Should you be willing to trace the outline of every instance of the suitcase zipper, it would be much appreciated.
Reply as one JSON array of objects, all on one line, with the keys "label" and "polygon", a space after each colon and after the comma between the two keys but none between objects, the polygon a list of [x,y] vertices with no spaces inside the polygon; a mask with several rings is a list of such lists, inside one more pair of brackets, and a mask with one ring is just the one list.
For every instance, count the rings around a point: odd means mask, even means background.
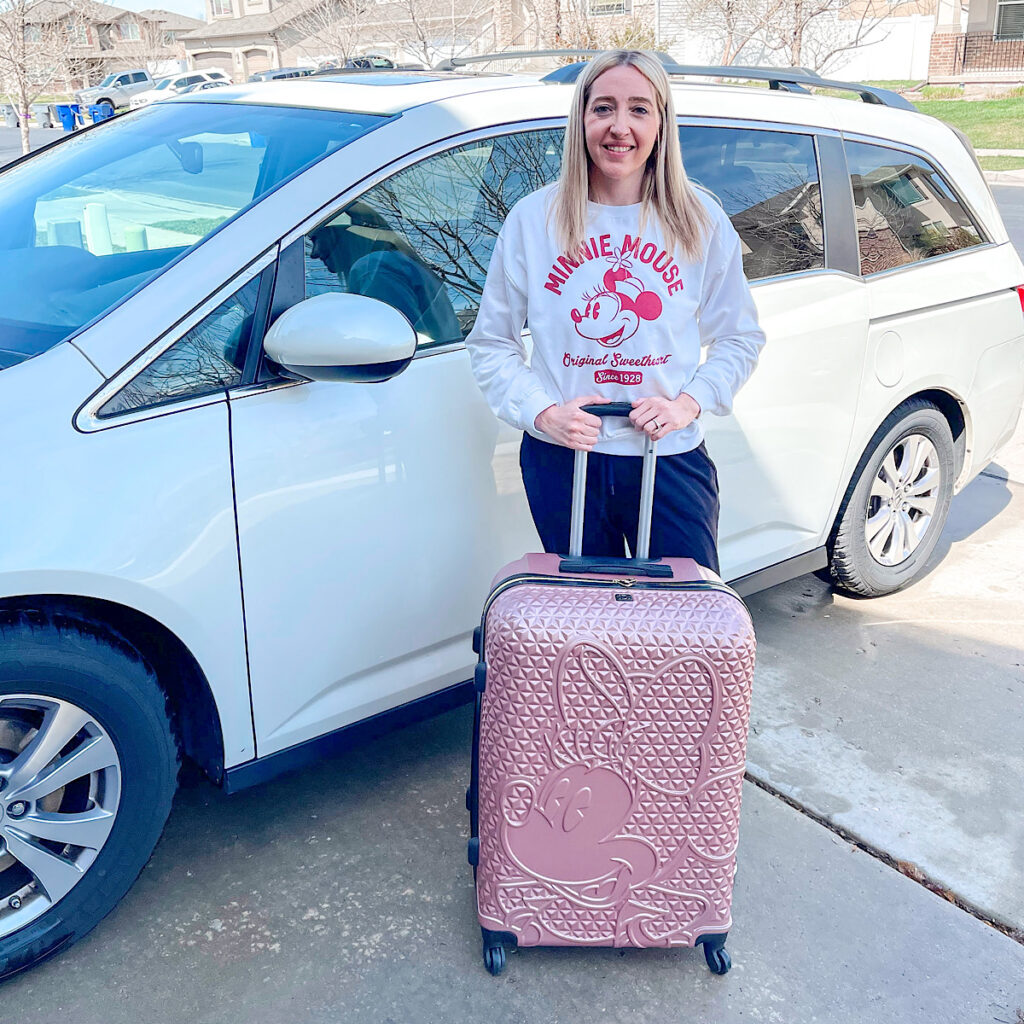
[{"label": "suitcase zipper", "polygon": [[482,611],[480,647],[482,653],[483,647],[483,627],[489,607],[497,597],[513,586],[531,582],[557,586],[585,585],[608,589],[625,587],[644,590],[649,589],[696,590],[710,590],[729,594],[746,607],[741,597],[726,584],[708,580],[690,581],[659,581],[649,582],[632,577],[626,577],[615,579],[606,579],[570,577],[556,577],[538,574],[517,574],[506,579],[493,590],[486,601]]},{"label": "suitcase zipper", "polygon": [[642,590],[653,589],[662,590],[667,589],[687,591],[717,591],[732,596],[746,609],[743,598],[726,584],[708,580],[688,581],[646,581],[631,577],[612,579],[568,577],[555,577],[547,575],[523,573],[508,577],[491,592],[484,605],[478,630],[474,630],[474,647],[478,657],[477,689],[482,692],[484,688],[482,674],[479,669],[484,663],[484,637],[486,617],[492,603],[498,596],[514,586],[526,583],[539,583],[556,586],[571,586],[583,584],[605,589],[625,588]]}]

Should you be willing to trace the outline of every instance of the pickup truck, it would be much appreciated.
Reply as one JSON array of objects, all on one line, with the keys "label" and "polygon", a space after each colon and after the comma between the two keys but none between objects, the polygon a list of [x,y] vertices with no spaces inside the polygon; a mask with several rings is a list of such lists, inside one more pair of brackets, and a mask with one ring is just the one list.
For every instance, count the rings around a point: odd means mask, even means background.
[{"label": "pickup truck", "polygon": [[155,81],[147,69],[138,68],[108,74],[99,85],[78,91],[74,95],[74,101],[82,105],[99,104],[109,104],[115,108],[127,106],[131,97],[139,92],[153,88]]}]

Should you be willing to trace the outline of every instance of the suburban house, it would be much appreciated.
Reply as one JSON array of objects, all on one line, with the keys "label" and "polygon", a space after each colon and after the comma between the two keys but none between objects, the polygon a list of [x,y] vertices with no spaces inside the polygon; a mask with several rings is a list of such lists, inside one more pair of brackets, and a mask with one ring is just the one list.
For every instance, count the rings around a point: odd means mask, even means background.
[{"label": "suburban house", "polygon": [[30,42],[33,32],[41,41],[54,26],[62,25],[67,45],[62,55],[66,69],[64,88],[69,90],[97,82],[108,73],[134,67],[147,67],[154,73],[174,71],[185,58],[184,46],[177,40],[179,35],[203,24],[199,20],[161,10],[133,12],[93,0],[76,0],[73,4],[43,2],[32,6],[25,36]]},{"label": "suburban house", "polygon": [[937,20],[931,41],[928,79],[935,83],[1016,82],[1024,80],[1024,0],[938,0]]},{"label": "suburban house", "polygon": [[[206,0],[206,23],[180,37],[192,68],[222,67],[237,80],[270,68],[341,60],[358,53],[380,53],[398,61],[432,64],[446,56],[567,45],[614,46],[640,31],[638,45],[662,45],[683,62],[706,63],[721,59],[714,40],[693,25],[688,0]],[[835,35],[856,31],[856,23],[880,10],[886,16],[857,47],[835,55],[826,73],[848,79],[908,79],[947,83],[995,83],[1024,81],[1024,0],[854,0],[833,16]],[[776,56],[746,51],[734,63],[780,63]]]},{"label": "suburban house", "polygon": [[397,62],[430,65],[446,57],[508,49],[525,49],[566,45],[601,45],[632,25],[649,25],[649,43],[653,43],[658,4],[653,0],[588,0],[516,0],[261,0],[206,0],[206,25],[182,37],[192,68],[220,67],[232,74],[236,81],[269,68],[343,60],[354,55],[373,53],[387,56]]}]

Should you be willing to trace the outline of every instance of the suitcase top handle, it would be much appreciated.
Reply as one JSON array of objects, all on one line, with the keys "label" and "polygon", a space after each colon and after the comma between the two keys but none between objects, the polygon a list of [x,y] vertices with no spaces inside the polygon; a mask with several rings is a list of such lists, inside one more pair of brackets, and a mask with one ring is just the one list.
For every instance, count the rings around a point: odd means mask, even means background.
[{"label": "suitcase top handle", "polygon": [[[632,562],[648,561],[652,518],[656,457],[656,443],[650,436],[645,434],[645,447],[642,473],[637,546]],[[579,559],[582,555],[583,520],[586,486],[587,451],[576,450],[575,454],[570,533],[570,558]],[[583,411],[599,417],[628,417],[633,410],[630,402],[613,402],[603,404],[582,406]]]}]

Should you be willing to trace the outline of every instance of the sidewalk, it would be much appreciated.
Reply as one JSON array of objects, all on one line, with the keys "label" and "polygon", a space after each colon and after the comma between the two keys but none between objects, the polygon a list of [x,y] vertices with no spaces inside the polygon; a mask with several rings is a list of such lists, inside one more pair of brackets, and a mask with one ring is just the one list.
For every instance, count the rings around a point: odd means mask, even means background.
[{"label": "sidewalk", "polygon": [[[1009,171],[984,171],[985,177],[990,184],[1009,185],[1024,185],[1024,169]],[[975,151],[977,156],[1009,156],[1024,159],[1024,150],[979,149]]]}]

